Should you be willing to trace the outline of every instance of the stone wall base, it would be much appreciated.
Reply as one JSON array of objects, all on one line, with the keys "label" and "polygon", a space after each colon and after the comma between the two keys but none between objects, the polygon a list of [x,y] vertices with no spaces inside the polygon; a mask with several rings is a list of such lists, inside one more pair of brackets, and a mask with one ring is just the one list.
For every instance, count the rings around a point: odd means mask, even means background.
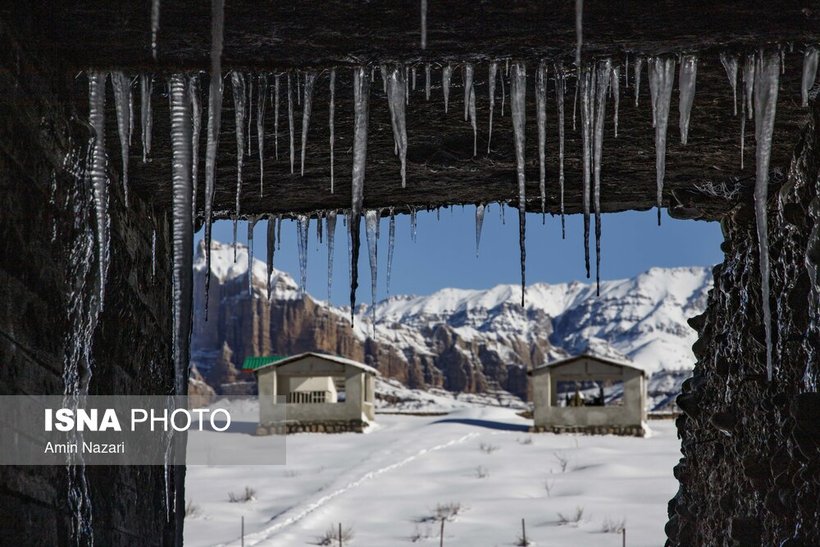
[{"label": "stone wall base", "polygon": [[304,422],[306,421],[283,422],[271,424],[260,424],[257,428],[256,435],[260,436],[269,435],[281,435],[299,433],[342,433],[351,432],[362,433],[369,423],[362,420],[329,420],[325,421],[316,421]]},{"label": "stone wall base", "polygon": [[614,435],[645,437],[647,432],[644,427],[639,425],[631,426],[530,426],[529,431],[533,433],[577,433],[589,435],[605,435],[609,434]]}]

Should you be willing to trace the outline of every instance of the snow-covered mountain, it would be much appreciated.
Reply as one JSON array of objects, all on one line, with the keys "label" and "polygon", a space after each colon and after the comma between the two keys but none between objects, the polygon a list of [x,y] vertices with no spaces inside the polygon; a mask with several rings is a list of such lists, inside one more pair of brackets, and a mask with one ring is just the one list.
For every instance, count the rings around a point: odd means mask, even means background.
[{"label": "snow-covered mountain", "polygon": [[275,270],[271,299],[266,298],[265,263],[254,258],[252,296],[248,292],[247,248],[239,244],[235,263],[231,245],[212,242],[210,310],[217,320],[203,321],[205,261],[201,244],[195,266],[195,292],[194,361],[207,370],[210,361],[226,341],[233,351],[237,366],[245,356],[315,350],[344,354],[376,366],[385,374],[416,388],[434,387],[466,393],[508,391],[523,397],[527,391],[526,370],[549,361],[584,351],[630,359],[653,375],[649,389],[656,403],[671,399],[695,362],[691,347],[697,335],[687,324],[687,319],[704,311],[712,279],[707,268],[653,268],[631,279],[602,282],[598,296],[593,285],[576,282],[560,284],[537,283],[526,287],[526,304],[522,309],[520,286],[502,285],[484,290],[443,289],[427,296],[393,296],[378,303],[373,308],[363,305],[356,309],[356,321],[351,328],[348,308],[334,306],[300,294],[298,285],[289,274]]}]

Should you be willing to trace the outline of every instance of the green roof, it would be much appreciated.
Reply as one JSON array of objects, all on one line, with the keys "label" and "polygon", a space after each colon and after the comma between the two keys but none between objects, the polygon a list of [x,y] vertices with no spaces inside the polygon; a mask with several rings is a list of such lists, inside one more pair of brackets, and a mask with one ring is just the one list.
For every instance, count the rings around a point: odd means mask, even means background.
[{"label": "green roof", "polygon": [[242,366],[242,370],[250,371],[254,371],[262,367],[284,359],[287,356],[277,355],[272,355],[268,356],[259,356],[247,357],[245,358]]}]

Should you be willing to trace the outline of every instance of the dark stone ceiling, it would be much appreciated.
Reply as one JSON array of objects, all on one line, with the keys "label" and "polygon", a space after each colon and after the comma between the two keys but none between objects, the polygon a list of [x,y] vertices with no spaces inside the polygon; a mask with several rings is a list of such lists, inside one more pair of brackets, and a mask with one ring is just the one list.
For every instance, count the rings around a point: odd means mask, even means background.
[{"label": "dark stone ceiling", "polygon": [[[571,65],[576,41],[573,2],[531,1],[428,2],[428,49],[419,49],[419,2],[380,1],[318,2],[282,1],[227,1],[223,73],[233,69],[279,73],[292,68],[322,70],[316,85],[304,177],[290,174],[284,80],[279,125],[279,161],[274,159],[273,108],[267,108],[264,198],[260,194],[254,130],[254,155],[245,159],[242,214],[306,212],[350,207],[353,64],[402,61],[418,66],[418,86],[407,109],[408,155],[407,188],[402,189],[387,108],[378,69],[371,90],[371,111],[364,207],[432,207],[450,204],[516,200],[515,166],[508,96],[504,118],[500,116],[500,88],[497,92],[492,152],[487,155],[487,59],[515,59],[528,63],[527,166],[529,209],[539,211],[533,72],[539,58]],[[612,101],[607,106],[602,178],[602,207],[605,212],[649,208],[655,204],[655,157],[646,63],[643,70],[639,108],[634,108],[634,54],[695,53],[700,57],[688,146],[679,145],[677,81],[672,98],[664,205],[679,217],[718,218],[735,203],[696,190],[703,181],[729,182],[741,189],[735,199],[750,198],[754,174],[754,123],[746,123],[746,169],[740,170],[740,118],[732,115],[732,93],[717,54],[724,49],[744,54],[762,46],[785,45],[785,73],[781,78],[772,169],[786,170],[807,111],[800,108],[800,82],[804,45],[820,41],[820,11],[807,2],[665,2],[635,0],[623,2],[586,2],[584,14],[584,60],[608,55],[621,64],[629,56],[629,88],[621,81],[619,137],[613,136]],[[62,72],[78,115],[87,114],[87,81],[76,73],[90,67],[156,73],[159,84],[171,71],[207,71],[210,42],[210,3],[163,0],[161,10],[158,59],[153,61],[150,48],[150,3],[92,0],[84,2],[49,2],[3,9],[38,52]],[[170,203],[170,158],[168,108],[163,85],[154,85],[154,151],[151,162],[142,164],[137,127],[131,152],[131,188],[163,208]],[[233,211],[236,170],[233,103],[230,82],[226,80],[215,209],[224,218]],[[472,158],[472,129],[463,119],[463,89],[460,69],[454,71],[449,114],[445,114],[440,84],[441,64],[475,61],[479,156]],[[567,80],[566,113],[566,208],[569,213],[581,211],[580,134],[572,129],[573,77]],[[558,211],[558,136],[553,78],[549,78],[547,112],[547,201],[550,212]],[[336,107],[336,193],[329,193],[328,67],[337,66]],[[114,109],[108,108],[108,144],[114,170],[120,168]],[[433,63],[432,100],[424,100],[425,62]],[[297,165],[301,130],[301,107],[295,107]],[[139,121],[138,91],[135,87],[136,116]],[[203,120],[202,167],[206,131]]]}]

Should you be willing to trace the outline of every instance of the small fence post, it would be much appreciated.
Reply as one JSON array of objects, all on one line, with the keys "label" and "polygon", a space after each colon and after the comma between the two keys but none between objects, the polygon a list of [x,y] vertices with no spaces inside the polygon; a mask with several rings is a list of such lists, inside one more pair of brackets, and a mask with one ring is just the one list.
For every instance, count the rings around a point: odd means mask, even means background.
[{"label": "small fence post", "polygon": [[241,546],[244,547],[244,516],[241,516]]},{"label": "small fence post", "polygon": [[343,547],[343,542],[342,527],[342,523],[340,522],[338,526],[339,542],[339,547]]},{"label": "small fence post", "polygon": [[626,530],[625,526],[624,526],[621,531],[622,531],[622,547],[626,547]]},{"label": "small fence post", "polygon": [[441,518],[440,538],[440,547],[444,547],[444,536],[445,518]]},{"label": "small fence post", "polygon": [[525,527],[525,519],[523,518],[521,519],[522,531],[522,545],[527,546],[528,544]]}]

